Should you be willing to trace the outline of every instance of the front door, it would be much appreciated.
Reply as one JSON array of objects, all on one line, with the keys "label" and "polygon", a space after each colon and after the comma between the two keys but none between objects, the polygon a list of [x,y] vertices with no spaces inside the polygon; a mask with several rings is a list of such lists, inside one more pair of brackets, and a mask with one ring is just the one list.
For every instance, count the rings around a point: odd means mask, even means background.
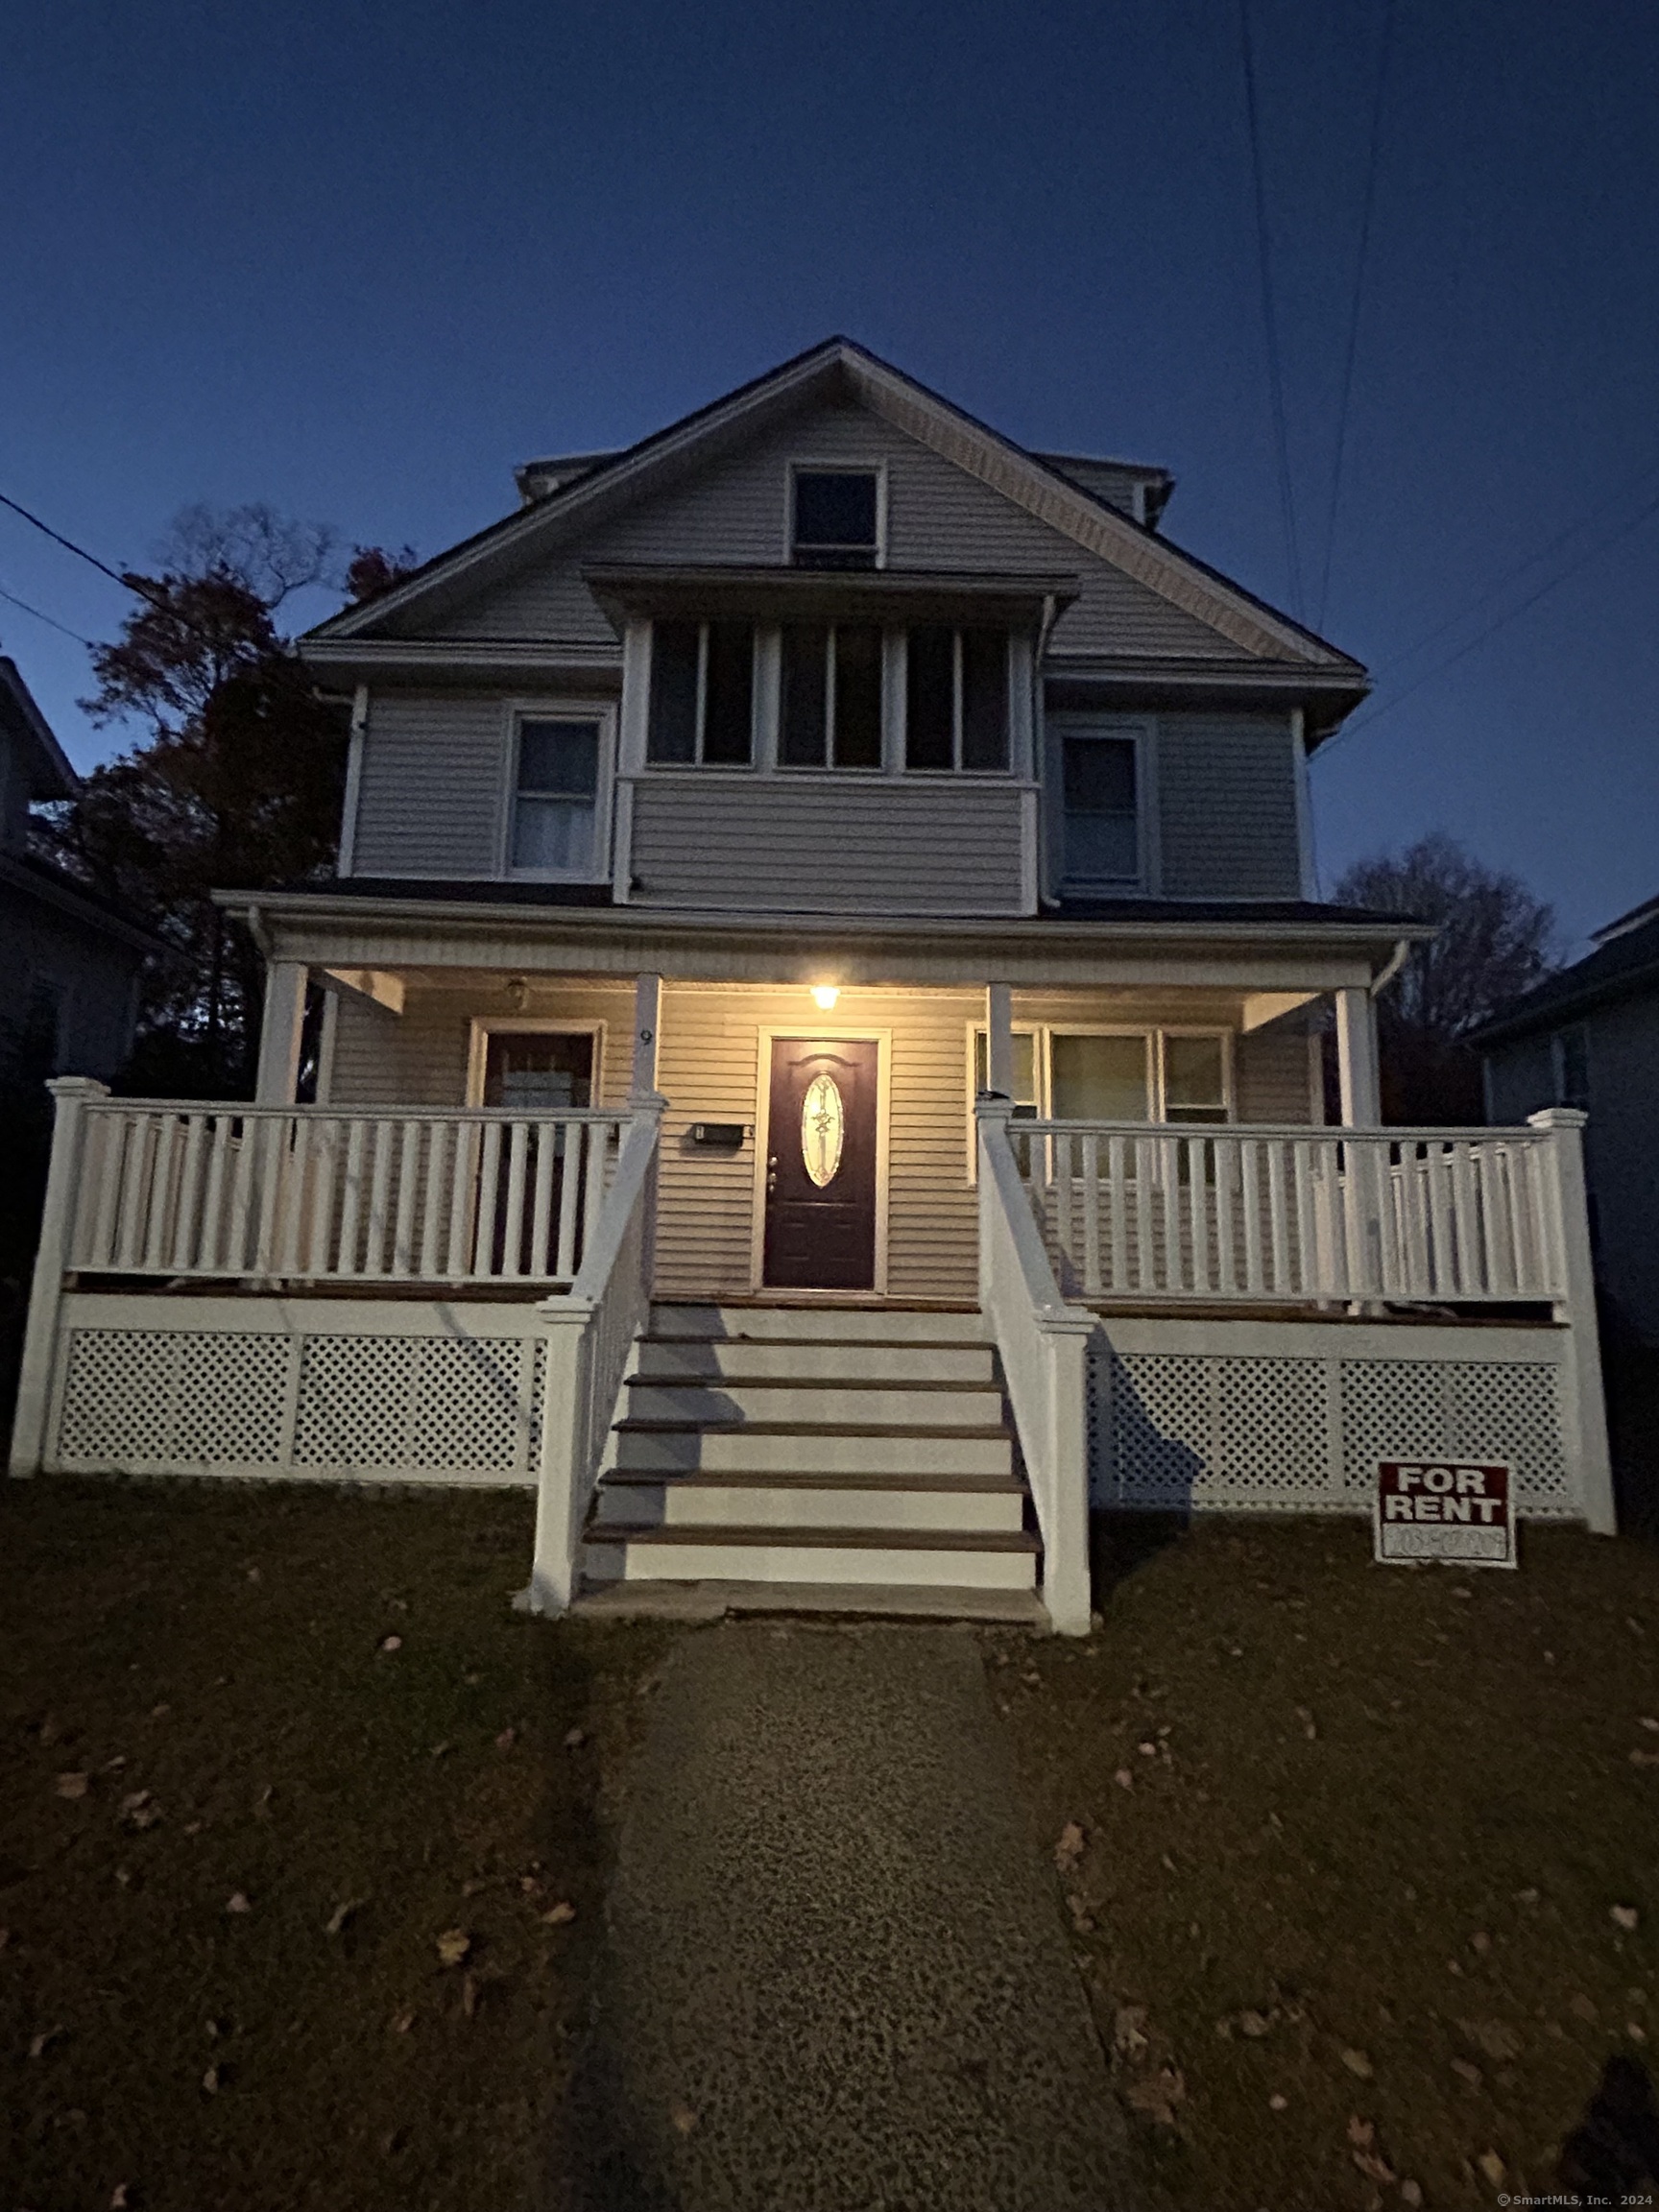
[{"label": "front door", "polygon": [[775,1039],[772,1045],[762,1283],[769,1287],[859,1291],[875,1288],[878,1045],[876,1040]]}]

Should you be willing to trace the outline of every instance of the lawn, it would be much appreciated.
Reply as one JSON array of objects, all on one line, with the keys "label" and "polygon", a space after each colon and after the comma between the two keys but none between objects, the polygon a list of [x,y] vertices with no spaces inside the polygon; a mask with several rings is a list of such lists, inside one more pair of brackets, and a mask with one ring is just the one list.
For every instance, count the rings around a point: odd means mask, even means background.
[{"label": "lawn", "polygon": [[1374,1568],[1362,1524],[1208,1522],[1160,1548],[1144,1523],[1109,1531],[1104,1627],[1079,1644],[987,1635],[987,1657],[1045,1839],[1052,1839],[1094,2014],[1156,2173],[1174,2203],[1196,2212],[1329,2212],[1343,2206],[1485,2204],[1554,2187],[1560,2151],[1615,2054],[1649,2063],[1659,2033],[1659,1552],[1566,1529],[1524,1528],[1520,1574]]},{"label": "lawn", "polygon": [[599,1941],[607,1835],[600,1803],[644,1709],[633,1694],[661,1645],[656,1629],[543,1624],[512,1614],[507,1593],[525,1576],[532,1506],[523,1495],[368,1497],[221,1485],[53,1481],[0,1486],[0,2059],[6,2113],[0,2196],[7,2212],[330,2208],[520,2207],[555,2200],[553,2132],[589,1966]]}]

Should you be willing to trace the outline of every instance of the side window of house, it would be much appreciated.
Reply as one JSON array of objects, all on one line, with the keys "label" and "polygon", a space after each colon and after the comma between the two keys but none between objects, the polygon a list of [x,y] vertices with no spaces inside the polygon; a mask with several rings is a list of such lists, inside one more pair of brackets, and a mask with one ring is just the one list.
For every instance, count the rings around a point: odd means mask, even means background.
[{"label": "side window of house", "polygon": [[755,636],[752,624],[728,621],[690,622],[660,621],[653,625],[647,754],[652,764],[749,766],[754,753]]},{"label": "side window of house", "polygon": [[793,624],[784,626],[781,637],[781,686],[778,757],[781,766],[878,770],[882,764],[882,634],[876,626],[852,624],[827,626]]},{"label": "side window of house", "polygon": [[[1233,1105],[1227,1040],[1221,1033],[1179,1034],[1157,1029],[1135,1032],[1069,1031],[1042,1026],[1015,1033],[1015,1118],[1051,1118],[1058,1120],[1208,1124],[1226,1123],[1232,1117]],[[988,1087],[988,1047],[985,1030],[976,1029],[972,1043],[974,1092]]]},{"label": "side window of house", "polygon": [[880,564],[880,487],[878,473],[873,469],[795,468],[791,476],[790,546],[795,565],[837,569],[874,569]]},{"label": "side window of house", "polygon": [[1062,736],[1063,859],[1064,881],[1070,888],[1121,888],[1139,883],[1142,875],[1138,748],[1133,738],[1090,733],[1067,733]]},{"label": "side window of house", "polygon": [[1587,1024],[1574,1023],[1551,1038],[1551,1052],[1555,1104],[1583,1111],[1589,1110],[1590,1075]]},{"label": "side window of house", "polygon": [[1009,641],[1005,632],[976,627],[924,626],[912,629],[907,637],[905,765],[909,770],[1005,772],[1010,764]]},{"label": "side window of house", "polygon": [[594,720],[526,718],[518,724],[517,779],[511,846],[512,866],[516,872],[539,876],[584,876],[591,873],[594,862],[601,726]]}]

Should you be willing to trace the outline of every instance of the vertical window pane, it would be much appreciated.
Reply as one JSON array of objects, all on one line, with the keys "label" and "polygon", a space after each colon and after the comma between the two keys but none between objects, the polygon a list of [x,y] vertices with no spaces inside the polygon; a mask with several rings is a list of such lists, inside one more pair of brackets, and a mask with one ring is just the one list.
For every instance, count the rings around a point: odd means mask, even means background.
[{"label": "vertical window pane", "polygon": [[1225,1063],[1223,1042],[1219,1037],[1166,1037],[1163,1040],[1165,1118],[1171,1122],[1213,1122],[1226,1119]]},{"label": "vertical window pane", "polygon": [[[1013,1036],[1014,1081],[1013,1097],[1017,1115],[1033,1118],[1037,1110],[1035,1037],[1033,1033],[1016,1031]],[[989,1049],[987,1034],[979,1030],[975,1035],[975,1091],[989,1089]]]},{"label": "vertical window pane", "polygon": [[1148,1039],[1145,1035],[1096,1036],[1054,1034],[1050,1046],[1050,1071],[1053,1113],[1057,1119],[1149,1120]]},{"label": "vertical window pane", "polygon": [[834,765],[846,768],[878,768],[881,764],[881,692],[882,642],[879,628],[843,625],[836,630],[835,679]]},{"label": "vertical window pane", "polygon": [[588,873],[592,863],[594,811],[592,804],[520,795],[514,814],[513,865],[516,869],[538,873]]},{"label": "vertical window pane", "polygon": [[647,756],[652,762],[687,763],[694,760],[699,655],[699,627],[696,623],[656,622],[652,636],[649,723]]},{"label": "vertical window pane", "polygon": [[929,626],[910,630],[907,644],[906,709],[906,767],[912,770],[949,770],[953,764],[953,672],[954,651],[953,633],[950,628]]},{"label": "vertical window pane", "polygon": [[828,634],[823,627],[791,625],[782,630],[781,700],[780,748],[781,763],[791,766],[823,766],[826,762],[826,703]]},{"label": "vertical window pane", "polygon": [[1004,632],[972,629],[962,632],[962,765],[966,770],[1006,770],[1009,763],[1008,693],[1008,640]]},{"label": "vertical window pane", "polygon": [[526,721],[520,725],[518,788],[521,793],[591,799],[597,790],[599,727],[595,722]]},{"label": "vertical window pane", "polygon": [[752,757],[754,636],[751,626],[733,622],[714,622],[709,625],[706,683],[703,759],[707,762],[746,765]]},{"label": "vertical window pane", "polygon": [[876,474],[859,471],[800,471],[794,478],[793,542],[797,564],[805,565],[859,568],[874,567],[876,562],[878,509]]},{"label": "vertical window pane", "polygon": [[1140,861],[1135,745],[1131,739],[1068,735],[1063,747],[1064,818],[1064,865],[1067,881],[1081,884],[1135,882],[1140,877]]}]

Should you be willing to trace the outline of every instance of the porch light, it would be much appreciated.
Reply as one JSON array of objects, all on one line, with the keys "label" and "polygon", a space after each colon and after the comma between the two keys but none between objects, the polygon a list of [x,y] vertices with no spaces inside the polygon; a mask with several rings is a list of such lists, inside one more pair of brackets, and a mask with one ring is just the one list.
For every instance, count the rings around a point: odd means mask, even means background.
[{"label": "porch light", "polygon": [[506,997],[509,1004],[515,1012],[522,1013],[526,1008],[529,998],[529,987],[527,979],[521,976],[514,976],[507,980],[504,987]]},{"label": "porch light", "polygon": [[831,1011],[836,1005],[839,996],[839,987],[832,984],[820,984],[811,987],[811,997],[818,1009],[827,1012]]}]

